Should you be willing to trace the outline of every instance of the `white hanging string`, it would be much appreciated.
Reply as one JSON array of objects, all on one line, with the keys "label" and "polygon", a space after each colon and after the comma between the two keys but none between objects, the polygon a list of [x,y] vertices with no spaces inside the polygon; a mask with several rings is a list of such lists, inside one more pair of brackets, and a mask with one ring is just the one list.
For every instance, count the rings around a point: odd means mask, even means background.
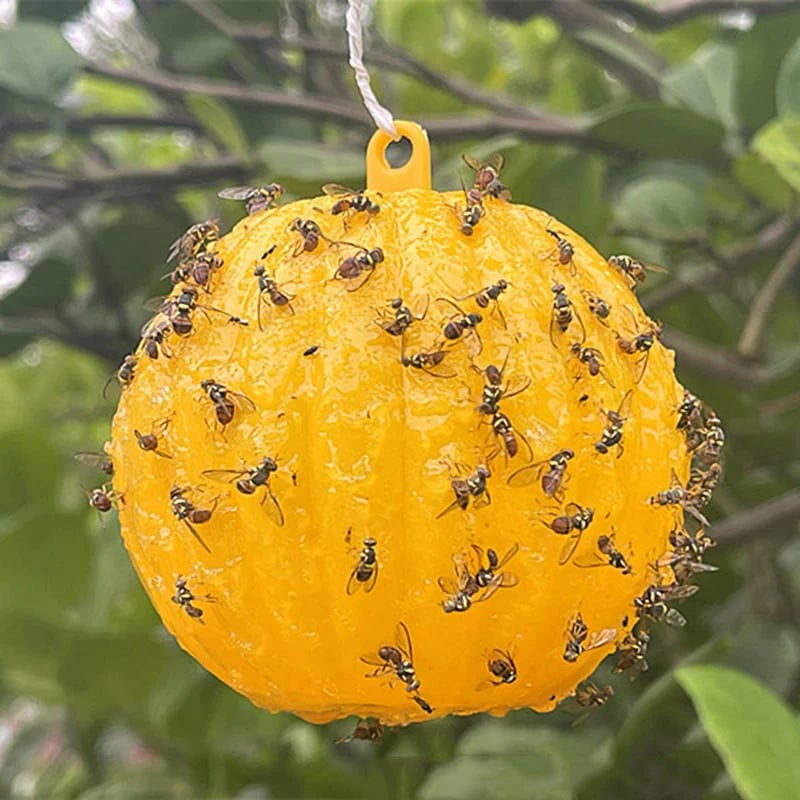
[{"label": "white hanging string", "polygon": [[378,128],[382,130],[394,139],[399,137],[391,112],[379,103],[371,87],[369,75],[363,63],[363,0],[348,0],[348,9],[346,15],[346,27],[348,38],[350,58],[349,62],[355,73],[355,78],[365,106]]}]

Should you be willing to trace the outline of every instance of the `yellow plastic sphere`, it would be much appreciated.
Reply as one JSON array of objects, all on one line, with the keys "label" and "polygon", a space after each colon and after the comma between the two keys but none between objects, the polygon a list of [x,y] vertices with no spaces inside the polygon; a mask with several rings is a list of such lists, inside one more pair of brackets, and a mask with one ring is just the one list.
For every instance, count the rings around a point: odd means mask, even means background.
[{"label": "yellow plastic sphere", "polygon": [[[634,599],[657,581],[652,567],[669,548],[669,532],[681,526],[681,507],[648,502],[649,498],[689,478],[690,455],[676,423],[684,391],[674,378],[674,355],[655,339],[650,351],[625,352],[624,343],[654,328],[637,303],[628,279],[574,232],[542,211],[485,196],[485,214],[469,236],[461,231],[464,194],[413,190],[370,196],[381,210],[330,214],[337,197],[308,199],[248,216],[209,249],[224,263],[211,273],[209,293],[198,289],[189,336],[169,335],[151,359],[142,345],[113,423],[112,454],[123,536],[140,578],[169,631],[206,669],[260,706],[320,723],[353,714],[396,725],[451,714],[552,708],[606,657],[637,622]],[[574,450],[559,491],[549,497],[542,484],[549,458],[565,449]],[[377,578],[361,581],[354,575],[367,537],[376,540]],[[494,567],[485,586],[469,586],[467,610],[446,612],[442,606],[484,570]],[[389,334],[398,297],[415,315],[403,336]],[[363,254],[379,247],[385,257],[354,279],[349,258]],[[306,253],[298,220],[316,220],[322,233],[316,248]],[[483,388],[492,386],[490,364],[500,371],[506,396],[487,408]],[[574,661],[564,659],[577,615],[588,628]],[[557,531],[577,508],[594,510],[588,528]],[[562,331],[554,317],[560,282],[573,318]],[[631,569],[614,567],[597,544],[608,536]],[[258,266],[290,303],[274,305],[254,271]],[[221,425],[205,380],[227,388]],[[597,348],[595,368],[580,361],[572,345]],[[497,412],[510,423],[518,450],[513,457]],[[134,431],[156,434],[158,449],[144,449]],[[502,660],[514,661],[516,681],[503,682]],[[480,293],[502,280],[509,285],[495,300]],[[619,412],[622,440],[615,445],[610,412]],[[607,320],[592,312],[598,297],[611,307]],[[559,238],[575,247],[571,259],[562,264]],[[276,471],[247,472],[274,458]],[[482,316],[473,329],[462,322],[469,313]],[[611,445],[597,448],[612,426]],[[175,303],[167,315],[182,319]],[[426,370],[417,357],[429,353]]]}]

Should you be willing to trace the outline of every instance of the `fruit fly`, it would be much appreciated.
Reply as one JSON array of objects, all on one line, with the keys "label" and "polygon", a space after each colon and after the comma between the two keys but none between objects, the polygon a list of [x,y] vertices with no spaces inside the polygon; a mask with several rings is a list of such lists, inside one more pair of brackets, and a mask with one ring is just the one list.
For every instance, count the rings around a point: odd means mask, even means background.
[{"label": "fruit fly", "polygon": [[191,281],[201,287],[206,288],[210,280],[212,273],[223,265],[223,259],[212,252],[202,252],[190,258],[181,261],[172,272],[166,275],[174,285]]},{"label": "fruit fly", "polygon": [[608,628],[597,631],[589,635],[589,629],[579,612],[568,625],[567,632],[567,642],[563,656],[564,661],[574,663],[583,652],[601,647],[615,640],[617,633],[617,628]]},{"label": "fruit fly", "polygon": [[605,300],[583,289],[581,292],[585,300],[589,311],[604,324],[607,325],[606,321],[610,314],[611,308]]},{"label": "fruit fly", "polygon": [[529,462],[533,457],[533,451],[527,439],[521,431],[515,430],[509,417],[498,410],[494,412],[490,421],[492,433],[501,441],[501,448],[496,450],[486,458],[490,461],[502,450],[506,458],[512,458],[516,456],[519,451],[519,441],[521,440],[527,449]]},{"label": "fruit fly", "polygon": [[612,533],[609,535],[600,535],[597,540],[597,549],[600,553],[595,553],[592,557],[576,558],[574,562],[577,566],[586,568],[609,565],[619,570],[624,575],[628,575],[632,573],[632,569],[623,554],[617,550],[615,542],[615,534],[612,526]]},{"label": "fruit fly", "polygon": [[188,587],[188,579],[179,576],[176,580],[175,585],[175,594],[170,598],[173,602],[182,607],[188,616],[202,623],[203,610],[193,604],[198,601],[211,602],[216,602],[216,599],[209,594],[201,597],[196,596]]},{"label": "fruit fly", "polygon": [[557,338],[557,331],[562,334],[566,332],[574,320],[580,330],[580,337],[581,341],[585,340],[585,330],[581,319],[567,295],[565,287],[562,283],[554,283],[551,289],[554,295],[549,332],[551,341],[554,347],[558,347]]},{"label": "fruit fly", "polygon": [[270,520],[280,527],[284,525],[284,516],[280,505],[270,486],[270,476],[279,469],[276,461],[270,457],[266,457],[255,466],[237,470],[230,469],[214,470],[205,470],[200,474],[219,482],[235,482],[236,489],[244,495],[253,495],[259,488],[263,488],[262,497],[260,503]]},{"label": "fruit fly", "polygon": [[170,261],[179,256],[181,261],[189,259],[196,256],[207,248],[208,244],[218,240],[220,231],[218,220],[209,220],[191,226],[188,230],[171,244],[167,260]]},{"label": "fruit fly", "polygon": [[546,228],[546,232],[556,240],[557,255],[559,264],[564,265],[569,265],[571,275],[574,276],[578,273],[573,259],[574,253],[574,247],[561,233],[550,228]]},{"label": "fruit fly", "polygon": [[601,411],[606,420],[606,426],[602,432],[600,440],[594,445],[596,451],[602,454],[608,453],[610,448],[614,446],[618,447],[617,459],[622,456],[624,449],[621,443],[624,424],[629,415],[632,403],[633,394],[632,390],[628,390],[623,397],[617,410],[610,409]]},{"label": "fruit fly", "polygon": [[418,352],[410,355],[402,354],[399,362],[405,367],[409,367],[425,372],[433,377],[448,378],[452,378],[457,374],[455,370],[442,364],[447,354],[444,350],[438,349],[438,350]]},{"label": "fruit fly", "polygon": [[481,401],[477,408],[480,414],[492,416],[499,411],[499,403],[501,399],[509,399],[525,391],[531,384],[531,379],[526,376],[515,376],[504,384],[504,375],[509,355],[508,352],[501,368],[490,364],[483,371],[473,365],[473,369],[484,377],[484,386],[482,390]]},{"label": "fruit fly", "polygon": [[544,494],[549,497],[557,497],[561,494],[561,490],[566,481],[566,472],[569,461],[576,455],[572,449],[562,449],[555,453],[550,459],[531,464],[516,471],[508,478],[508,485],[514,488],[519,488],[527,486],[539,479]]},{"label": "fruit fly", "polygon": [[329,183],[322,187],[323,191],[326,195],[341,198],[334,203],[329,212],[334,215],[344,214],[346,212],[366,212],[369,216],[373,216],[379,212],[380,206],[372,201],[363,193],[335,183]]},{"label": "fruit fly", "polygon": [[84,489],[84,493],[86,494],[89,506],[102,513],[107,513],[113,508],[117,508],[124,503],[124,496],[120,493],[104,484],[102,487],[90,490]]},{"label": "fruit fly", "polygon": [[191,491],[190,487],[183,487],[173,486],[169,494],[171,510],[174,516],[185,524],[187,528],[202,547],[210,554],[211,551],[197,531],[194,526],[205,523],[209,521],[216,507],[216,499],[210,509],[197,508],[185,495]]},{"label": "fruit fly", "polygon": [[472,548],[477,560],[472,564],[468,564],[464,554],[453,558],[456,572],[456,582],[443,577],[438,578],[438,583],[441,589],[448,597],[443,601],[442,605],[445,612],[463,612],[469,609],[473,603],[486,601],[500,588],[510,588],[517,585],[519,579],[514,573],[498,572],[518,551],[519,547],[516,542],[503,557],[499,558],[496,552],[490,548],[486,551],[486,566],[484,566],[484,553],[482,548],[473,544]]},{"label": "fruit fly", "polygon": [[378,719],[374,718],[365,718],[358,721],[353,731],[350,735],[335,740],[334,744],[344,744],[354,740],[369,741],[373,742],[382,740],[384,735],[385,729]]},{"label": "fruit fly", "polygon": [[111,457],[106,453],[90,451],[79,451],[73,454],[75,459],[88,466],[99,469],[107,475],[112,476],[114,471]]},{"label": "fruit fly", "polygon": [[483,205],[483,193],[478,189],[474,187],[467,189],[462,183],[465,199],[465,206],[461,209],[457,204],[455,207],[456,213],[460,221],[460,229],[463,234],[467,236],[471,236],[475,228],[485,214],[485,209]]},{"label": "fruit fly", "polygon": [[124,357],[121,364],[113,375],[108,380],[104,386],[102,394],[105,399],[108,387],[115,377],[123,390],[131,384],[135,376],[135,371],[138,361],[135,355],[129,354]]},{"label": "fruit fly", "polygon": [[343,260],[338,266],[333,276],[334,280],[345,280],[351,282],[346,285],[347,291],[352,292],[362,287],[369,279],[373,273],[377,264],[383,262],[385,257],[382,249],[377,247],[371,250],[359,246],[352,245],[358,247],[359,252]]},{"label": "fruit fly", "polygon": [[478,685],[477,689],[480,690],[494,686],[500,686],[506,684],[510,684],[515,682],[518,674],[516,665],[510,652],[496,648],[487,654],[487,668],[491,678]]},{"label": "fruit fly", "polygon": [[652,505],[662,506],[679,505],[705,526],[711,525],[704,516],[695,506],[695,499],[687,490],[683,485],[673,469],[671,471],[671,481],[669,489],[659,492],[648,499],[647,502]]},{"label": "fruit fly", "polygon": [[631,669],[635,670],[633,677],[639,672],[647,671],[649,665],[646,660],[646,655],[650,639],[649,633],[641,621],[631,633],[626,634],[622,642],[618,645],[616,662],[612,672],[619,673]]},{"label": "fruit fly", "polygon": [[491,503],[491,498],[487,488],[487,479],[492,475],[488,467],[482,464],[477,465],[474,472],[470,472],[469,467],[460,463],[456,467],[458,474],[450,478],[451,487],[455,495],[455,500],[436,516],[437,520],[456,508],[467,510],[471,497],[473,510],[487,506]]},{"label": "fruit fly", "polygon": [[181,287],[178,295],[174,297],[162,298],[154,298],[144,304],[145,308],[153,308],[166,316],[170,323],[173,331],[180,336],[187,336],[191,334],[194,328],[192,316],[195,310],[200,310],[210,319],[207,311],[212,311],[226,317],[229,321],[236,318],[222,310],[211,306],[198,304],[199,288],[191,285],[186,284]]},{"label": "fruit fly", "polygon": [[647,273],[645,269],[664,273],[668,272],[664,267],[648,263],[645,268],[645,263],[635,259],[627,255],[622,254],[620,255],[613,255],[608,258],[608,263],[622,274],[628,279],[630,288],[635,289],[638,283],[643,283],[646,279]]},{"label": "fruit fly", "polygon": [[630,315],[637,333],[627,337],[616,334],[619,347],[625,353],[629,355],[641,354],[635,362],[633,367],[634,383],[639,384],[644,377],[651,350],[656,340],[661,338],[662,330],[660,324],[651,322],[649,328],[643,332],[639,329],[638,323],[630,308],[626,308]]},{"label": "fruit fly", "polygon": [[381,677],[393,673],[406,687],[406,692],[415,693],[420,689],[420,682],[416,675],[413,663],[413,653],[410,634],[406,625],[402,621],[397,623],[395,630],[394,645],[382,645],[377,652],[377,661],[372,654],[360,657],[363,662],[378,667],[365,677]]},{"label": "fruit fly", "polygon": [[497,312],[499,317],[504,328],[508,328],[499,301],[500,296],[512,285],[504,279],[499,279],[496,283],[488,285],[477,291],[455,299],[462,301],[474,298],[476,303],[479,308],[484,309],[489,308],[490,304],[494,303],[493,307]]},{"label": "fruit fly", "polygon": [[565,544],[560,555],[559,564],[563,565],[569,561],[577,546],[583,533],[590,525],[594,516],[594,508],[585,508],[575,503],[568,503],[565,508],[565,513],[551,520],[547,527],[556,534],[570,536]]},{"label": "fruit fly", "polygon": [[490,195],[498,199],[509,201],[511,197],[511,193],[499,180],[501,172],[505,162],[504,157],[500,154],[493,154],[485,162],[468,155],[462,155],[462,159],[475,173],[473,188],[483,195]]},{"label": "fruit fly", "polygon": [[571,354],[582,364],[586,365],[588,373],[592,377],[600,375],[611,388],[615,388],[615,385],[609,376],[605,368],[605,360],[601,351],[596,348],[583,346],[583,344],[578,342],[573,342],[570,347]]},{"label": "fruit fly", "polygon": [[642,595],[634,599],[634,605],[638,616],[647,618],[657,622],[662,622],[674,627],[683,627],[686,623],[686,619],[676,609],[669,607],[665,601],[668,595],[677,599],[689,597],[696,592],[699,587],[691,585],[678,588],[690,591],[678,593],[673,592],[669,593],[665,591],[665,587],[659,587],[654,585],[647,588]]},{"label": "fruit fly", "polygon": [[230,390],[223,384],[211,379],[206,379],[200,383],[202,389],[208,396],[213,405],[217,421],[223,428],[232,422],[236,410],[245,411],[253,411],[256,407],[252,400],[242,394]]},{"label": "fruit fly", "polygon": [[673,551],[658,561],[658,567],[671,567],[676,581],[681,584],[686,582],[697,573],[718,571],[716,566],[703,564],[703,557],[708,548],[715,546],[715,542],[706,536],[703,528],[693,534],[681,529],[673,529],[670,533],[669,540]]},{"label": "fruit fly", "polygon": [[584,711],[572,722],[572,728],[584,722],[592,712],[598,708],[604,705],[613,697],[614,693],[613,687],[609,685],[601,688],[589,681],[583,681],[576,689],[574,697],[575,704]]},{"label": "fruit fly", "polygon": [[330,241],[323,235],[319,225],[313,220],[304,220],[300,218],[295,218],[289,226],[289,230],[300,234],[300,239],[296,244],[293,250],[293,256],[296,257],[304,252],[308,253],[314,251],[318,246],[321,238]]},{"label": "fruit fly", "polygon": [[277,183],[273,183],[259,187],[245,186],[240,186],[227,188],[220,191],[217,196],[223,199],[244,201],[247,214],[252,215],[268,209],[281,197],[285,190],[283,186]]},{"label": "fruit fly", "polygon": [[424,301],[419,302],[414,310],[405,304],[401,296],[393,299],[389,302],[390,309],[383,308],[378,310],[379,317],[375,321],[389,336],[404,336],[409,327],[416,321],[422,321],[426,315],[429,303],[429,297],[425,296]]},{"label": "fruit fly", "polygon": [[377,542],[373,537],[366,537],[363,542],[363,547],[360,552],[358,561],[352,571],[348,580],[346,590],[348,595],[353,595],[361,586],[367,594],[373,589],[376,583],[378,574],[378,563],[376,550]]},{"label": "fruit fly", "polygon": [[159,448],[159,436],[164,434],[173,416],[169,416],[158,420],[152,424],[150,432],[143,434],[138,430],[134,428],[134,434],[138,444],[141,449],[146,452],[151,452],[158,456],[172,460],[172,455],[160,449]]},{"label": "fruit fly", "polygon": [[700,429],[700,442],[694,450],[695,456],[699,458],[702,462],[710,466],[718,463],[722,457],[722,452],[725,442],[725,433],[721,421],[713,411],[705,421],[704,427]]},{"label": "fruit fly", "polygon": [[442,333],[445,339],[451,342],[463,340],[470,356],[474,358],[482,352],[482,342],[477,329],[478,324],[482,322],[483,318],[481,314],[476,312],[465,313],[458,305],[448,298],[440,297],[435,301],[447,304],[453,308],[455,312],[445,319],[443,324]]},{"label": "fruit fly", "polygon": [[675,427],[679,430],[683,430],[687,431],[699,426],[702,422],[702,414],[704,406],[700,399],[687,390],[684,390],[684,395],[682,400],[677,409],[678,419]]},{"label": "fruit fly", "polygon": [[[289,295],[280,288],[273,275],[267,273],[263,264],[258,264],[254,269],[254,275],[257,279],[257,283],[259,292],[257,314],[259,329],[264,330],[262,315],[262,306],[267,306],[271,303],[274,307],[287,309],[293,315],[294,311],[291,305],[294,295]],[[261,257],[266,257],[274,250],[274,246]]]},{"label": "fruit fly", "polygon": [[172,330],[172,323],[169,318],[163,315],[159,314],[145,324],[141,330],[142,342],[142,348],[147,356],[154,360],[158,359],[161,354],[166,358],[171,358],[172,353],[166,344],[166,340],[169,334]]}]

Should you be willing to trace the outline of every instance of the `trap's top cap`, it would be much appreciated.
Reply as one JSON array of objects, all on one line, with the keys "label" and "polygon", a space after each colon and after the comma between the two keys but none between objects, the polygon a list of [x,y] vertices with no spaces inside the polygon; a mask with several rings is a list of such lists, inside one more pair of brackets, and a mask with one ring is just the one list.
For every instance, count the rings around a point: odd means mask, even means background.
[{"label": "trap's top cap", "polygon": [[[399,135],[396,139],[392,139],[388,134],[381,130],[375,131],[368,144],[366,154],[366,181],[367,189],[385,193],[415,189],[431,189],[431,170],[430,145],[426,131],[415,122],[396,120],[395,125]],[[395,168],[386,161],[386,150],[389,143],[405,138],[411,143],[411,154],[405,165]]]}]

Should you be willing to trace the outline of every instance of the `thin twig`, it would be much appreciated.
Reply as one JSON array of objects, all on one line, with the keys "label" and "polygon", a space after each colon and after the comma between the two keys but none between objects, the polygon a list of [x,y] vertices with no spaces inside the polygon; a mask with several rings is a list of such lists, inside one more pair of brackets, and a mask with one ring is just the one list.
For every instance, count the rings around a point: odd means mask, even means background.
[{"label": "thin twig", "polygon": [[747,510],[739,513],[718,524],[714,525],[711,531],[713,538],[719,542],[726,544],[752,537],[758,537],[770,532],[778,533],[783,531],[780,527],[782,523],[794,521],[796,525],[800,516],[800,489],[793,489],[779,496]]},{"label": "thin twig", "polygon": [[90,176],[81,176],[59,171],[37,177],[22,173],[18,180],[10,179],[7,173],[3,177],[0,186],[22,191],[39,192],[47,195],[50,201],[65,195],[75,196],[105,194],[121,195],[140,194],[158,187],[191,184],[203,184],[224,178],[245,177],[251,166],[242,159],[234,156],[224,156],[216,159],[202,162],[190,162],[152,170],[120,169]]},{"label": "thin twig", "polygon": [[761,354],[763,337],[772,315],[771,313],[783,290],[800,264],[800,234],[793,241],[760,289],[752,305],[737,347],[738,355],[745,359],[757,359]]},{"label": "thin twig", "polygon": [[179,75],[162,71],[131,68],[126,69],[99,63],[91,63],[84,68],[90,73],[149,87],[155,90],[172,94],[197,93],[244,105],[274,108],[290,111],[306,116],[321,117],[363,128],[371,128],[372,124],[362,107],[354,102],[338,100],[326,97],[310,95],[294,95],[271,89],[185,75]]},{"label": "thin twig", "polygon": [[[360,104],[311,95],[292,95],[274,90],[151,70],[127,69],[91,63],[86,68],[89,72],[149,87],[167,93],[198,93],[245,105],[274,108],[291,111],[307,116],[326,118],[350,126],[372,130],[373,124]],[[450,140],[513,132],[530,139],[573,143],[602,150],[620,150],[597,140],[588,133],[592,121],[588,116],[572,118],[563,117],[521,118],[510,116],[478,117],[457,116],[419,120],[431,135]]]},{"label": "thin twig", "polygon": [[0,120],[0,139],[12,134],[44,131],[51,133],[62,128],[69,132],[82,133],[101,127],[152,128],[164,127],[173,128],[181,128],[194,131],[202,131],[203,127],[196,120],[175,116],[154,117],[143,115],[122,115],[106,114],[102,115],[72,116],[57,118],[26,118]]},{"label": "thin twig", "polygon": [[674,329],[670,329],[663,334],[664,344],[678,352],[678,366],[687,366],[700,372],[706,377],[742,388],[750,388],[767,382],[771,376],[770,370],[763,365],[743,362],[729,349],[713,345]]},{"label": "thin twig", "polygon": [[[667,61],[648,47],[641,39],[623,29],[612,15],[599,8],[591,6],[584,2],[565,2],[548,5],[548,12],[561,26],[564,31],[574,37],[579,45],[589,52],[593,58],[628,86],[631,90],[644,99],[657,100],[661,95],[661,84],[658,76],[668,67]],[[614,51],[601,47],[581,35],[585,31],[595,31],[616,44]]]},{"label": "thin twig", "polygon": [[650,29],[659,30],[676,25],[698,16],[728,12],[747,11],[761,15],[797,7],[797,0],[668,0],[656,6],[633,0],[596,0],[595,5],[605,7],[616,14],[629,16],[638,23]]},{"label": "thin twig", "polygon": [[756,265],[764,255],[781,246],[792,236],[800,232],[800,220],[796,216],[787,214],[771,222],[759,231],[754,237],[736,244],[711,256],[716,263],[699,271],[695,276],[687,280],[678,279],[664,284],[641,295],[642,303],[650,312],[671,302],[691,291],[709,291],[717,289],[731,281],[735,276]]}]

